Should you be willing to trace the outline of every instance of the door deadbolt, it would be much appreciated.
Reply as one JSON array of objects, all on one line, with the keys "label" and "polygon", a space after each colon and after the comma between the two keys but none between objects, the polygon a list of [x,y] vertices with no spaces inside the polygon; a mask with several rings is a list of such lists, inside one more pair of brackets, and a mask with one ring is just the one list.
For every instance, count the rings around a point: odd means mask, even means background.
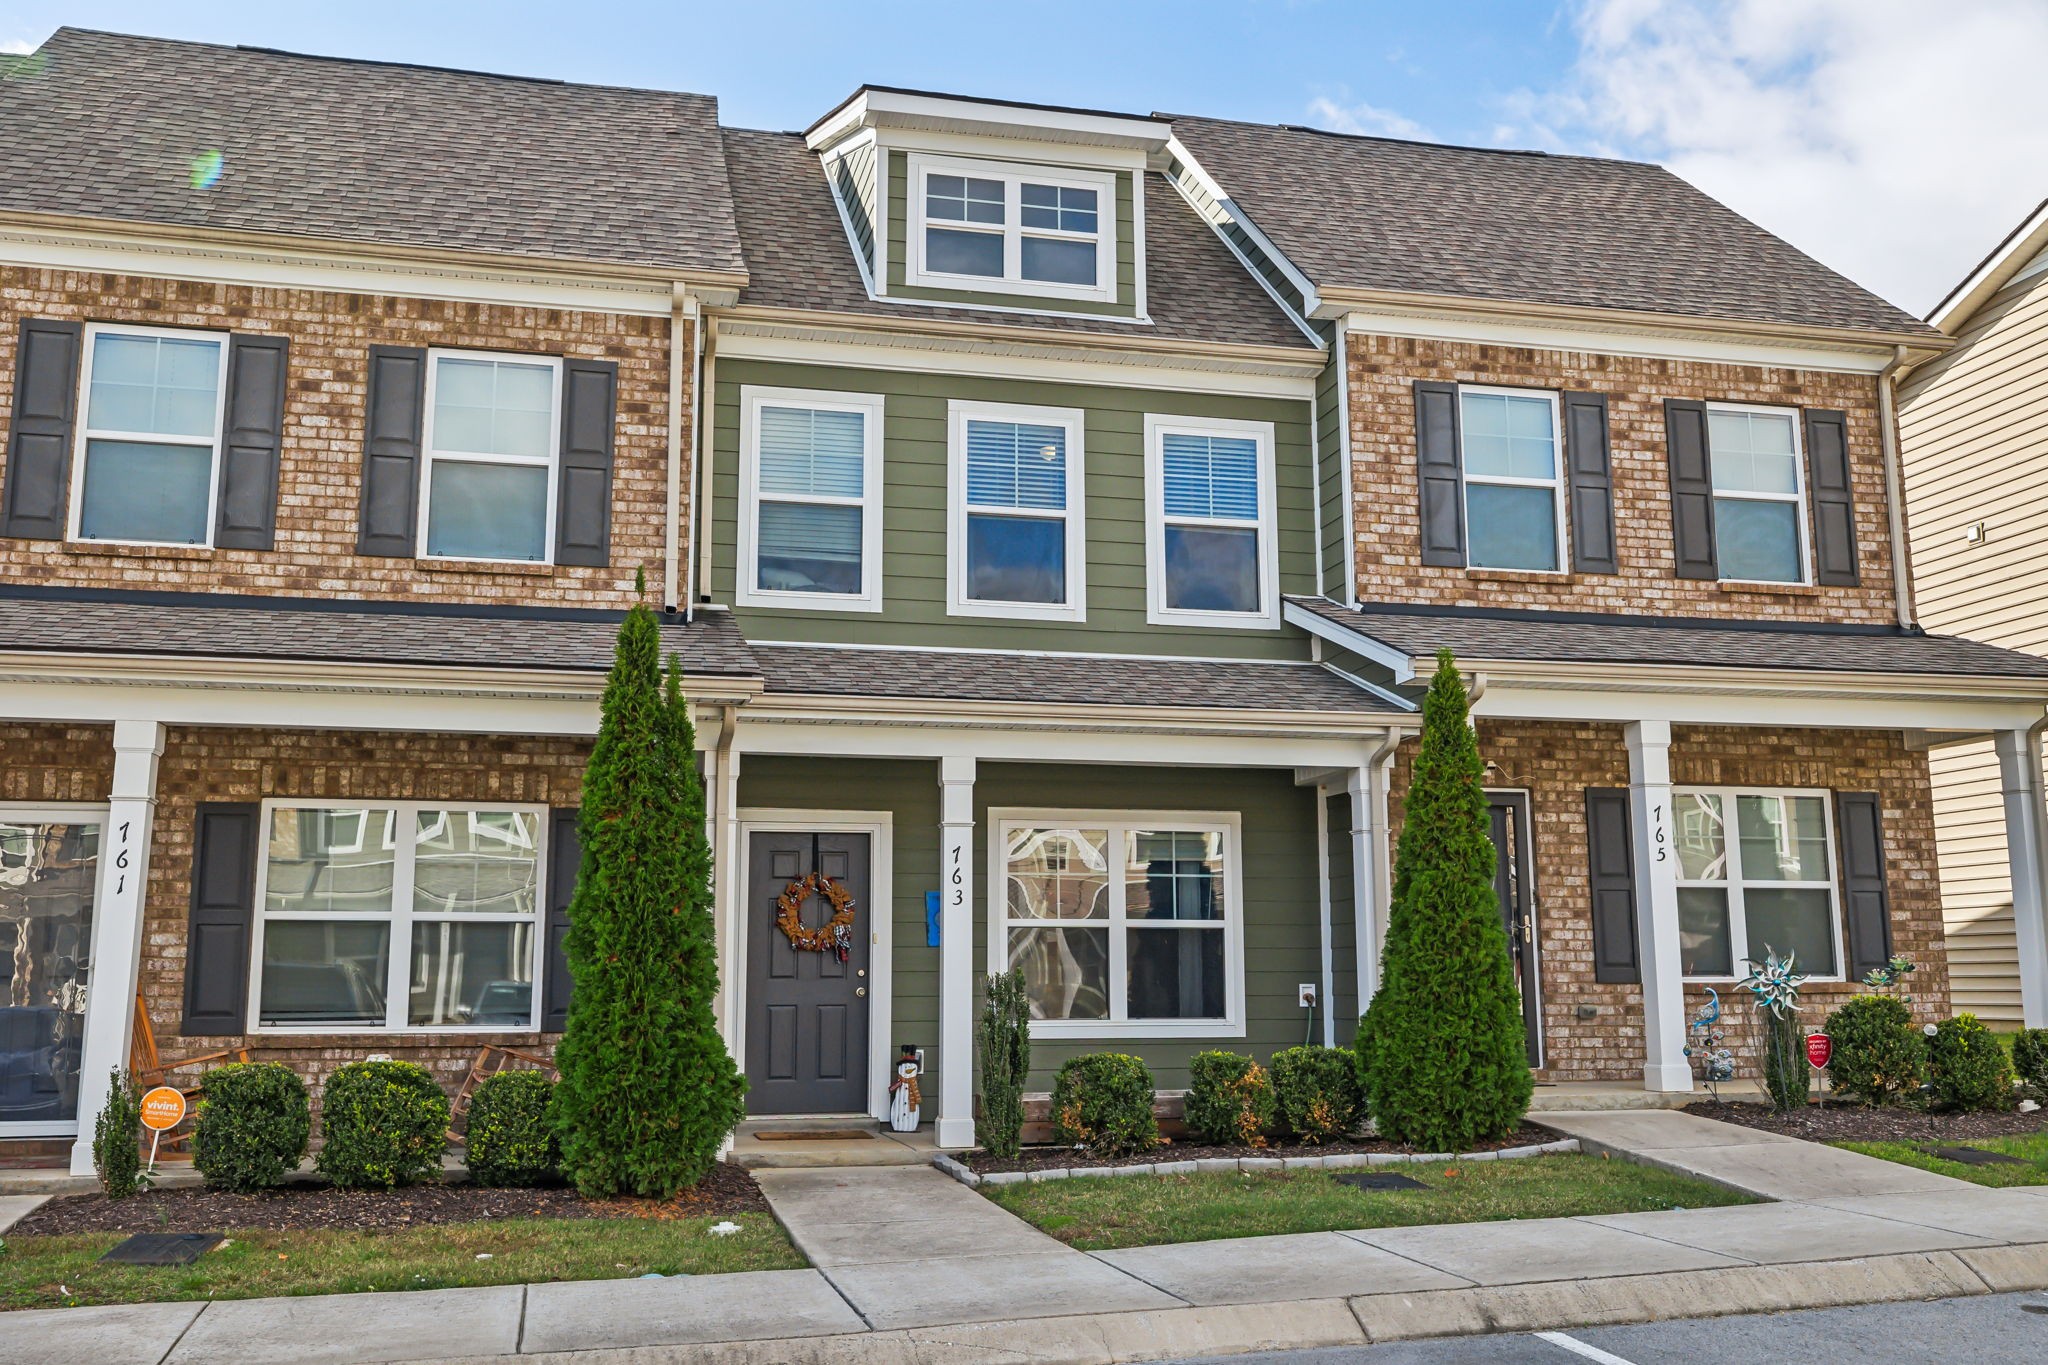
[{"label": "door deadbolt", "polygon": [[864,978],[866,974],[865,969],[856,969],[856,978]]}]

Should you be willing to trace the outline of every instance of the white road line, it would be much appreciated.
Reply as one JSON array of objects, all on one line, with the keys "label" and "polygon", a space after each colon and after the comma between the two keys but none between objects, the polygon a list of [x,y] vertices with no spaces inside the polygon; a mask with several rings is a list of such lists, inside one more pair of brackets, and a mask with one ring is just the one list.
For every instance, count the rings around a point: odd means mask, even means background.
[{"label": "white road line", "polygon": [[1578,1340],[1564,1333],[1551,1331],[1534,1333],[1535,1337],[1568,1352],[1603,1365],[1634,1365],[1630,1361]]}]

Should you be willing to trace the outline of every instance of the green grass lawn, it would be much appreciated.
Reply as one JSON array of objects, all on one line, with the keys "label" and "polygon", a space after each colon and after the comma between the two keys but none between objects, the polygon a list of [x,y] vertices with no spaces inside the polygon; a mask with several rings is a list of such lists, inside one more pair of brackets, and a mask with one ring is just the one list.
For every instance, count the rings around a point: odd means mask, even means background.
[{"label": "green grass lawn", "polygon": [[1895,1142],[1841,1141],[1831,1145],[1964,1180],[1980,1185],[1998,1187],[2048,1184],[2048,1132],[2017,1136],[1957,1139],[1939,1144],[1975,1147],[2023,1158],[2030,1164],[1967,1165],[1933,1156],[1917,1144]]},{"label": "green grass lawn", "polygon": [[1587,1155],[1564,1154],[1506,1161],[1411,1164],[1371,1168],[1408,1175],[1428,1186],[1427,1190],[1363,1191],[1335,1183],[1336,1172],[1313,1171],[1074,1179],[983,1187],[989,1198],[1066,1243],[1090,1251],[1153,1244],[1275,1234],[1657,1210],[1752,1203],[1747,1196],[1652,1168]]},{"label": "green grass lawn", "polygon": [[154,1301],[442,1288],[530,1282],[800,1268],[806,1264],[769,1214],[732,1215],[743,1230],[722,1238],[706,1231],[721,1218],[519,1219],[426,1226],[396,1231],[230,1231],[231,1244],[208,1252],[190,1267],[138,1267],[100,1263],[98,1257],[126,1236],[116,1233],[39,1237],[6,1236],[0,1255],[0,1309],[21,1309]]}]

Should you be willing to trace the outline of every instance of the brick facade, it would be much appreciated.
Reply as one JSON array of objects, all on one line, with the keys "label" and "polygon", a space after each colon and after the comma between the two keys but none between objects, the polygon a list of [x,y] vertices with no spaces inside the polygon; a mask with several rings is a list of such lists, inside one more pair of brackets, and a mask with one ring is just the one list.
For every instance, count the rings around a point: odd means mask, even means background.
[{"label": "brick facade", "polygon": [[[1350,334],[1346,337],[1360,600],[1369,601],[1740,618],[1887,623],[1893,621],[1892,571],[1875,377],[1871,376]],[[1546,574],[1424,566],[1420,558],[1419,497],[1412,383],[1417,380],[1602,392],[1608,396],[1616,537],[1622,571],[1612,575]],[[1851,588],[1729,586],[1675,577],[1663,401],[1669,398],[1839,409],[1847,412],[1861,586]]]},{"label": "brick facade", "polygon": [[[1643,1060],[1642,1003],[1638,987],[1594,982],[1584,795],[1587,787],[1626,787],[1629,761],[1620,724],[1482,721],[1477,728],[1489,786],[1529,791],[1545,1041],[1544,1080],[1641,1080]],[[1926,754],[1906,748],[1896,733],[1694,726],[1675,726],[1670,753],[1673,783],[1873,791],[1881,792],[1894,950],[1917,964],[1911,985],[1915,1011],[1924,1021],[1945,1017],[1948,1007],[1946,956],[1934,851],[1931,796]],[[1742,1076],[1760,1074],[1752,1010],[1723,984],[1724,1022]],[[1806,988],[1802,1023],[1817,1029],[1834,1005],[1862,989],[1853,983],[1816,983]],[[1409,741],[1397,755],[1389,814],[1395,837],[1417,742]],[[1706,1002],[1704,987],[1687,987],[1688,1013]]]},{"label": "brick facade", "polygon": [[[630,605],[636,566],[659,583],[666,521],[670,321],[660,318],[0,266],[0,480],[5,478],[6,423],[11,415],[19,319],[27,317],[286,334],[291,346],[274,549],[265,552],[0,540],[0,578],[20,584],[424,601],[613,607]],[[610,567],[466,564],[356,555],[368,348],[380,344],[474,349],[604,359],[619,365]],[[678,339],[687,354],[693,343],[686,326]],[[681,524],[688,524],[686,471]]]}]

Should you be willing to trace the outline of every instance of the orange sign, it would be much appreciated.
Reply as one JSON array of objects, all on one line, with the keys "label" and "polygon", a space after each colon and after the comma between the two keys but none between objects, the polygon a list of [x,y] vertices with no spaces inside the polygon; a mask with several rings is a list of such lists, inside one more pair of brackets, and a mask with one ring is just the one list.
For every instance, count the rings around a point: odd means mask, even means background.
[{"label": "orange sign", "polygon": [[142,1122],[145,1127],[160,1132],[176,1126],[186,1115],[187,1107],[184,1095],[174,1087],[160,1086],[150,1090],[142,1096],[140,1104]]}]

